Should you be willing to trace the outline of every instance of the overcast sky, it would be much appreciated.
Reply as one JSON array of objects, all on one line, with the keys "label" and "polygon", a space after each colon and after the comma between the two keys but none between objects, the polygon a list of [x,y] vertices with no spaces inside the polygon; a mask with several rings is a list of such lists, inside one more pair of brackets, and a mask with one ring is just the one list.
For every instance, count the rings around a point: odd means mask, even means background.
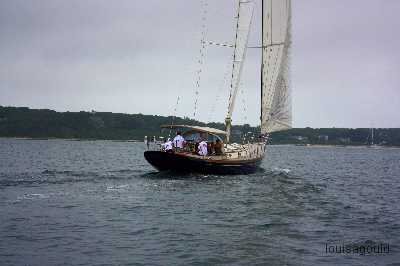
[{"label": "overcast sky", "polygon": [[[193,117],[196,73],[200,47],[201,17],[202,4],[200,0],[131,0],[119,1],[97,0],[0,0],[0,106],[27,106],[33,108],[47,108],[59,111],[102,111],[167,115],[173,115],[177,97],[181,96],[176,115]],[[292,0],[292,18],[293,41],[291,63],[294,127],[400,127],[400,1],[393,0]],[[223,122],[226,113],[229,91],[229,78],[232,52],[230,48],[208,47],[202,72],[197,119]],[[251,48],[248,53],[243,80],[243,93],[239,94],[233,119],[234,124],[246,122],[253,125],[258,124],[260,105],[260,50]],[[206,27],[208,41],[233,43],[236,0],[208,0]],[[256,8],[251,36],[250,45],[260,44],[261,11],[261,0],[255,0]]]}]

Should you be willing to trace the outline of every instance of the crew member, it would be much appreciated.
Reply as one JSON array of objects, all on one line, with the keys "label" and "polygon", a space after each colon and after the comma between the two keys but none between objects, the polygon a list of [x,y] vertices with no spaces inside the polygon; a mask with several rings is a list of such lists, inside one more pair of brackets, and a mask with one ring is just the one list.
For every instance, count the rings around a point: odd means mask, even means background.
[{"label": "crew member", "polygon": [[144,142],[147,147],[148,151],[149,149],[149,141],[146,135],[144,138]]},{"label": "crew member", "polygon": [[223,153],[223,144],[221,140],[219,139],[217,139],[215,144],[214,145],[214,150],[216,155],[222,155]]},{"label": "crew member", "polygon": [[178,131],[176,134],[175,138],[173,140],[173,144],[174,146],[177,150],[182,149],[183,149],[185,143],[185,139],[181,136],[181,132]]},{"label": "crew member", "polygon": [[170,139],[169,137],[166,142],[163,145],[164,151],[170,153],[174,152],[173,151],[173,145],[171,140]]},{"label": "crew member", "polygon": [[198,148],[198,154],[202,156],[206,156],[207,154],[207,142],[204,140],[203,140],[199,143]]}]

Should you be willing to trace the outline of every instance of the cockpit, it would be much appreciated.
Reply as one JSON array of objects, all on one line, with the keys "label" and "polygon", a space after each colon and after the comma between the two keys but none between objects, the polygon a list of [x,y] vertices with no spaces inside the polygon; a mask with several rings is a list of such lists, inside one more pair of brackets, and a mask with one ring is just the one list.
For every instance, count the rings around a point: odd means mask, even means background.
[{"label": "cockpit", "polygon": [[[176,151],[181,152],[199,153],[200,145],[205,142],[207,146],[207,155],[222,155],[224,152],[224,147],[223,140],[222,136],[226,136],[226,132],[218,129],[206,127],[193,126],[183,125],[164,125],[160,127],[165,130],[170,130],[170,135],[175,133],[180,132],[185,141],[184,149],[175,149]],[[172,141],[174,137],[172,135],[171,139]]]}]

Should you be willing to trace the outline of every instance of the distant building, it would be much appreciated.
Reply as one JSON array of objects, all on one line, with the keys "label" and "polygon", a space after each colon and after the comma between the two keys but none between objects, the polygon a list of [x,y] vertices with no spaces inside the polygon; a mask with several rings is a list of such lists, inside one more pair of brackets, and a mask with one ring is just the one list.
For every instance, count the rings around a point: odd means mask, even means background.
[{"label": "distant building", "polygon": [[327,135],[319,135],[318,138],[320,141],[325,141],[326,143],[329,139],[329,136]]},{"label": "distant building", "polygon": [[346,138],[339,138],[338,140],[342,143],[346,143],[346,144],[351,142],[350,138],[348,137]]},{"label": "distant building", "polygon": [[308,139],[308,137],[302,136],[293,136],[293,139],[295,139],[299,141],[307,141]]}]

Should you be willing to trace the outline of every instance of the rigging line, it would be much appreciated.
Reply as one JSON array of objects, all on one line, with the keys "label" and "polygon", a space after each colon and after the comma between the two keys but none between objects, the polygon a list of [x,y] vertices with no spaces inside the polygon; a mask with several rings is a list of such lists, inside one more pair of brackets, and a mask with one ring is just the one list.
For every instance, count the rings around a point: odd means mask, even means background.
[{"label": "rigging line", "polygon": [[226,43],[219,43],[211,41],[205,41],[203,42],[209,45],[211,45],[220,46],[233,48],[234,46],[234,45]]},{"label": "rigging line", "polygon": [[233,57],[232,72],[231,79],[230,92],[228,108],[227,112],[229,116],[229,110],[230,110],[233,87],[233,83],[234,73],[236,54],[236,49],[237,49],[236,45],[237,41],[236,41],[238,37],[239,19],[240,11],[240,6],[242,2],[240,1],[239,0],[237,15],[236,31],[235,38],[234,52]]},{"label": "rigging line", "polygon": [[243,106],[243,123],[244,125],[247,121],[247,109],[245,96],[244,94],[243,83],[242,81],[240,85],[241,89],[242,102]]},{"label": "rigging line", "polygon": [[[221,97],[221,93],[224,86],[227,82],[228,77],[230,70],[231,61],[233,60],[232,55],[229,55],[229,60],[228,60],[225,68],[225,72],[220,84],[218,87],[217,95],[216,99],[211,107],[211,110],[208,121],[211,122],[213,121],[210,121],[214,118],[213,115],[214,115],[216,106]],[[228,87],[229,89],[229,86]]]},{"label": "rigging line", "polygon": [[[179,105],[181,101],[182,93],[182,80],[179,80],[178,85],[178,90],[177,99],[174,107],[173,114],[172,118],[171,125],[174,125],[176,117],[177,117],[177,113]],[[172,128],[170,128],[169,134],[169,138],[171,133]]]},{"label": "rigging line", "polygon": [[201,34],[200,49],[198,63],[199,68],[197,72],[196,71],[197,77],[195,84],[195,98],[194,105],[193,120],[194,118],[195,120],[198,107],[198,102],[200,86],[201,77],[202,69],[204,62],[205,53],[206,47],[205,43],[206,29],[207,11],[207,7],[208,5],[207,0],[201,1],[203,10],[201,17],[202,24],[201,27]]},{"label": "rigging line", "polygon": [[268,45],[262,46],[249,46],[246,48],[252,48],[252,49],[256,48],[260,49],[262,48],[266,48],[276,46],[285,45],[285,43],[283,42],[279,43],[276,43]]},{"label": "rigging line", "polygon": [[[175,120],[177,112],[178,104],[179,106],[180,96],[178,95],[176,103],[174,109],[172,120],[171,125],[174,125]],[[171,137],[172,127],[171,127],[169,131],[168,137]]]}]

